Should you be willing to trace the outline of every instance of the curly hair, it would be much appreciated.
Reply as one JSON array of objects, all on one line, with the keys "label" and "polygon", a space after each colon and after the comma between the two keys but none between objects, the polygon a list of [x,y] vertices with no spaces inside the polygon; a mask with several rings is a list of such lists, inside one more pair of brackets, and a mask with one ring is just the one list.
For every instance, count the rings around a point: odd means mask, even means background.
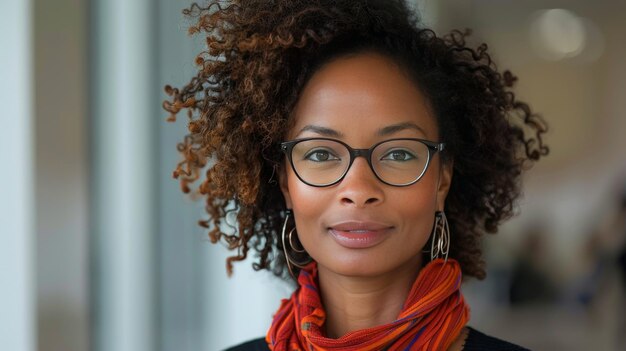
[{"label": "curly hair", "polygon": [[[251,249],[256,252],[255,270],[268,269],[278,276],[286,276],[280,236],[286,207],[275,173],[285,159],[278,146],[293,123],[292,111],[305,84],[322,65],[337,57],[367,51],[382,53],[396,62],[407,72],[427,98],[436,117],[441,139],[446,145],[446,158],[454,160],[452,181],[445,205],[452,237],[449,256],[460,263],[464,275],[482,279],[486,276],[481,248],[481,238],[484,233],[495,233],[500,223],[515,214],[515,203],[520,194],[520,173],[549,152],[541,137],[548,130],[545,121],[509,90],[517,79],[510,71],[499,72],[488,53],[486,43],[474,48],[465,43],[470,31],[455,31],[439,37],[430,29],[421,27],[417,14],[410,11],[402,0],[240,0],[226,3],[214,0],[205,6],[194,4],[182,11],[192,22],[188,34],[205,33],[207,47],[196,56],[197,74],[181,89],[168,86],[164,89],[171,98],[163,102],[163,108],[170,113],[167,121],[175,121],[180,110],[187,109],[189,132],[177,147],[183,158],[173,172],[185,193],[191,192],[190,184],[201,180],[194,194],[204,198],[209,219],[200,221],[213,243],[223,242],[235,253],[227,259],[226,266],[230,277],[234,262],[246,259]],[[234,214],[237,224],[228,220]],[[222,224],[232,229],[223,231]]]}]

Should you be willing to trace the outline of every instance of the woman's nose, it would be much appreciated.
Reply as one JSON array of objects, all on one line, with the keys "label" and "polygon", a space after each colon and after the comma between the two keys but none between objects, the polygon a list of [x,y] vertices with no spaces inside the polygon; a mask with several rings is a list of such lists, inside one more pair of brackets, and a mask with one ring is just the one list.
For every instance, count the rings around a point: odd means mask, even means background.
[{"label": "woman's nose", "polygon": [[378,179],[364,157],[357,157],[353,163],[345,176],[339,184],[339,198],[342,203],[349,205],[354,205],[357,207],[363,207],[369,205],[374,205],[380,203],[384,200],[384,193],[382,188],[384,184]]}]

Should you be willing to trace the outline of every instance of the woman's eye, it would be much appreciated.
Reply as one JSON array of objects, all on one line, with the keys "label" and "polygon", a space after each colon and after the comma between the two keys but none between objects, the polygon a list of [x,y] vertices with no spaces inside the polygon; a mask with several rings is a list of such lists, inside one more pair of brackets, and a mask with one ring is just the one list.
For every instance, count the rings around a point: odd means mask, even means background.
[{"label": "woman's eye", "polygon": [[338,159],[332,155],[329,151],[323,150],[314,150],[310,152],[305,156],[305,159],[317,162],[321,162]]},{"label": "woman's eye", "polygon": [[406,151],[402,150],[395,150],[386,154],[386,156],[382,158],[384,160],[401,161],[405,161],[416,158],[412,155],[412,154]]}]

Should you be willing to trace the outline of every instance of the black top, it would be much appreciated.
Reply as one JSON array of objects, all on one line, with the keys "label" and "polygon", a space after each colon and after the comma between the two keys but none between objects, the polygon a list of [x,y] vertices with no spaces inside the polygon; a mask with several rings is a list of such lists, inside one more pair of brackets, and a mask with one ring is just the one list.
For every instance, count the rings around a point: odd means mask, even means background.
[{"label": "black top", "polygon": [[[468,326],[469,333],[466,339],[462,351],[520,351],[529,351],[529,350],[520,346],[492,337],[484,334],[479,331]],[[233,347],[224,351],[270,351],[263,337]]]}]

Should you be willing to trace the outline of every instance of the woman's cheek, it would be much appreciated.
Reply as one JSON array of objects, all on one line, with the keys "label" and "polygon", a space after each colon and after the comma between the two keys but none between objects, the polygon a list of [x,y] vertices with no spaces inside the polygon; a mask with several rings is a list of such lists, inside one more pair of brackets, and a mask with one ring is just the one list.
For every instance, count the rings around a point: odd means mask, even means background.
[{"label": "woman's cheek", "polygon": [[320,220],[323,216],[325,210],[329,208],[331,199],[326,189],[309,186],[303,183],[298,179],[289,181],[290,192],[293,204],[293,211],[295,215],[296,226],[299,238],[303,245],[308,246],[312,243],[316,242],[315,235],[319,235],[318,230],[322,228]]},{"label": "woman's cheek", "polygon": [[298,179],[292,180],[289,181],[289,186],[294,209],[294,211],[299,216],[303,217],[318,214],[319,216],[319,209],[329,205],[328,199],[324,195],[325,192],[323,188],[320,188],[309,186],[303,183]]}]

